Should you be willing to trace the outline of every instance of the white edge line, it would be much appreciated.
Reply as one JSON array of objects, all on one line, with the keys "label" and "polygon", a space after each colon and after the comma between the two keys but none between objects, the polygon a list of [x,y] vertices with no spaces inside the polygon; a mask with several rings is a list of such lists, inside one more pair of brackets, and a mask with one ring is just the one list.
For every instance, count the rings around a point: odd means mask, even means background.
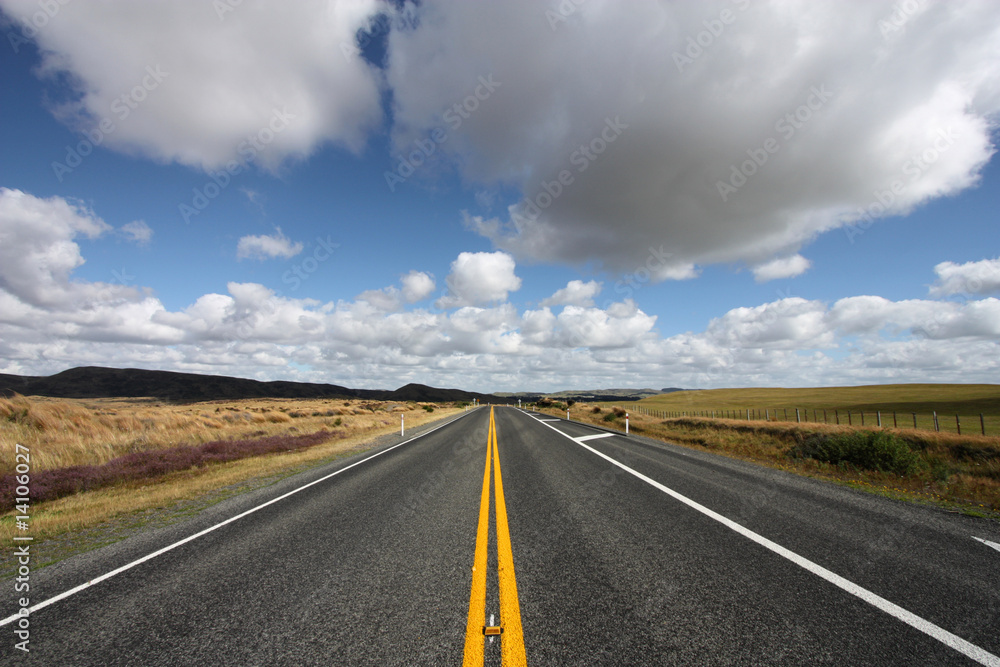
[{"label": "white edge line", "polygon": [[664,493],[790,561],[855,596],[974,660],[989,667],[1000,667],[1000,657],[910,612],[905,609],[762,536],[665,486],[545,423],[546,426]]},{"label": "white edge line", "polygon": [[[288,492],[203,530],[95,578],[28,608],[29,614],[42,609],[154,558],[258,511],[314,485],[318,484],[352,468],[436,431],[474,412],[469,411],[447,422],[407,440],[380,451],[368,457]],[[21,614],[15,614],[0,620],[0,628],[22,617]]]}]

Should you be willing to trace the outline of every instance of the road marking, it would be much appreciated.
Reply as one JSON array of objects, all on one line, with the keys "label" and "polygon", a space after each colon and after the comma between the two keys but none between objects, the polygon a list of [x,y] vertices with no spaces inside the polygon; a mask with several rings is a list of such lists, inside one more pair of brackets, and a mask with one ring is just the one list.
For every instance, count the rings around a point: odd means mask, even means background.
[{"label": "road marking", "polygon": [[482,487],[472,579],[463,664],[469,666],[482,667],[484,660],[484,649],[481,631],[485,614],[486,583],[487,573],[487,556],[489,517],[489,488],[491,457],[493,445],[493,419],[491,407],[485,468]]},{"label": "road marking", "polygon": [[[464,413],[453,419],[421,434],[376,453],[366,458],[288,492],[282,495],[178,541],[66,591],[28,608],[29,613],[33,613],[146,562],[185,544],[256,512],[310,487],[322,482],[395,449],[432,433],[466,416],[471,413]],[[6,625],[20,618],[19,613],[0,620],[0,626]]]},{"label": "road marking", "polygon": [[972,536],[972,538],[996,550],[1000,551],[1000,544],[989,541],[978,537]]},{"label": "road marking", "polygon": [[572,439],[579,443],[582,443],[590,440],[603,438],[612,437],[617,434],[609,433],[602,433],[598,434],[573,438]]},{"label": "road marking", "polygon": [[[494,494],[496,501],[496,520],[500,617],[501,662],[506,667],[524,667],[526,659],[507,515],[504,496],[493,408],[491,407],[488,434],[488,442],[480,509],[464,654],[463,665],[481,667],[484,661],[486,574],[486,554],[488,541],[490,464],[494,469]],[[490,627],[495,622],[491,614]]]},{"label": "road marking", "polygon": [[600,457],[675,499],[825,580],[974,660],[989,667],[1000,667],[999,657],[970,642],[852,582],[700,504],[619,462],[611,457],[546,424],[550,428]]},{"label": "road marking", "polygon": [[564,420],[559,419],[538,419],[538,421],[543,422],[560,422]]}]

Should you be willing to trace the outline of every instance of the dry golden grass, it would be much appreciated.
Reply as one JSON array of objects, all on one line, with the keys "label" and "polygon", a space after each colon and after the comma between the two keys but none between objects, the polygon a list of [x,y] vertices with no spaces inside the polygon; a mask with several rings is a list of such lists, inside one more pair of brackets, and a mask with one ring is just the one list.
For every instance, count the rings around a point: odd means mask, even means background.
[{"label": "dry golden grass", "polygon": [[[341,431],[343,436],[304,450],[255,457],[176,472],[147,481],[134,481],[31,505],[29,523],[36,544],[69,532],[89,528],[127,514],[167,507],[178,502],[208,497],[219,490],[255,478],[281,476],[365,447],[373,438],[399,430],[401,413],[405,418],[407,430],[462,411],[454,406],[437,406],[429,413],[422,404],[346,400],[293,400],[271,399],[223,401],[177,405],[134,399],[63,400],[17,397],[10,400],[0,399],[0,475],[13,472],[15,443],[29,447],[32,471],[76,465],[100,464],[126,453],[220,440],[307,434],[325,429]],[[0,517],[0,539],[9,543],[15,532],[13,512]]]},{"label": "dry golden grass", "polygon": [[[789,452],[812,434],[833,434],[861,430],[876,431],[875,427],[698,418],[662,419],[629,411],[630,432],[653,438],[759,463],[784,470],[840,482],[893,497],[925,500],[948,506],[956,506],[969,513],[991,515],[1000,519],[1000,438],[909,429],[885,429],[901,437],[918,453],[922,463],[919,472],[905,476],[884,472],[857,469],[851,466],[827,464],[813,459],[792,457]],[[571,419],[624,430],[624,420],[620,417],[611,423],[604,420],[612,409],[603,408],[596,414],[594,404],[577,403],[570,410]],[[554,414],[566,416],[566,410],[546,410]]]},{"label": "dry golden grass", "polygon": [[124,454],[181,445],[196,445],[211,441],[316,432],[323,428],[346,429],[348,435],[399,424],[399,414],[427,414],[420,404],[349,400],[329,400],[259,399],[194,403],[173,405],[150,399],[55,399],[41,397],[0,399],[0,475],[13,473],[15,442],[31,449],[31,468],[35,470],[104,463]]}]

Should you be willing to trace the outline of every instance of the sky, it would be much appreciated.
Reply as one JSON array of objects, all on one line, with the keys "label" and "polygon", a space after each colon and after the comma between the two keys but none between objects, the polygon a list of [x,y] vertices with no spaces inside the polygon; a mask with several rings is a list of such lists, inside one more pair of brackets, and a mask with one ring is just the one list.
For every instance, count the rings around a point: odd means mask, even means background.
[{"label": "sky", "polygon": [[320,1],[212,0],[0,0],[0,372],[44,376],[81,365],[155,369],[393,389],[411,382],[485,392],[612,388],[804,387],[923,382],[1000,383],[1000,166],[995,155],[1000,107],[1000,14],[994,1],[683,1],[531,0]]}]

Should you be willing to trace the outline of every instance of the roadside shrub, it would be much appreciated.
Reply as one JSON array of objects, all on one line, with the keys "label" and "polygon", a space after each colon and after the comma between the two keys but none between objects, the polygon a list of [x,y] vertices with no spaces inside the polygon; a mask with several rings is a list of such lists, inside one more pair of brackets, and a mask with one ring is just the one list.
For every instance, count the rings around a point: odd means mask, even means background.
[{"label": "roadside shrub", "polygon": [[611,412],[604,416],[603,421],[608,422],[614,422],[618,417],[618,416],[615,412]]},{"label": "roadside shrub", "polygon": [[805,457],[837,465],[844,463],[865,469],[904,475],[914,472],[920,467],[921,460],[906,442],[894,434],[884,431],[856,431],[856,432],[833,434],[812,434],[791,450],[790,455],[797,457]]},{"label": "roadside shrub", "polygon": [[620,417],[624,417],[627,413],[625,409],[617,406],[613,408],[613,412],[616,416]]},{"label": "roadside shrub", "polygon": [[591,411],[594,414],[600,414],[602,411],[600,407],[601,406],[594,406]]},{"label": "roadside shrub", "polygon": [[423,408],[426,412],[430,413],[434,412],[434,407],[430,405],[424,405]]}]

